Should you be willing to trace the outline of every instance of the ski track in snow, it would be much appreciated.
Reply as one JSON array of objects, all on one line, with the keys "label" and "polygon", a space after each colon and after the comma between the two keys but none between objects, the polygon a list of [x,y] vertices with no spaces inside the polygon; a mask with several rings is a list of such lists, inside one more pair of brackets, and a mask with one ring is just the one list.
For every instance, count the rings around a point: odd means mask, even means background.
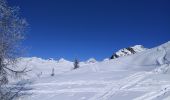
[{"label": "ski track in snow", "polygon": [[[130,87],[135,85],[143,79],[148,75],[152,74],[151,73],[145,72],[139,72],[134,74],[133,74],[126,78],[118,81],[93,81],[87,82],[89,81],[81,81],[65,82],[48,83],[40,83],[32,85],[34,88],[34,86],[36,87],[37,86],[42,88],[40,90],[36,89],[36,90],[29,91],[30,93],[49,94],[53,94],[70,93],[74,93],[89,92],[93,92],[98,93],[91,98],[88,100],[107,100],[113,95],[120,90],[123,91],[125,91]],[[49,90],[50,87],[66,85],[68,86],[71,85],[98,85],[96,84],[107,86],[104,88],[94,88],[90,87],[89,89],[88,87],[82,88],[73,88],[53,90]],[[49,89],[46,90],[44,89],[45,87]]]},{"label": "ski track in snow", "polygon": [[88,92],[94,92],[103,91],[103,88],[76,88],[72,89],[66,89],[52,90],[33,90],[28,92],[32,93],[36,93],[45,94],[50,94],[48,93],[53,94],[67,93],[75,93]]},{"label": "ski track in snow", "polygon": [[141,72],[137,72],[139,73],[136,73],[128,77],[117,82],[117,84],[119,84],[116,88],[115,85],[111,85],[111,84],[107,86],[104,90],[105,91],[96,95],[90,99],[88,100],[107,100],[118,91],[121,90],[127,90],[125,89],[131,86],[135,85],[144,78],[151,73]]},{"label": "ski track in snow", "polygon": [[163,95],[167,92],[170,91],[170,86],[167,86],[165,87],[161,90],[155,92],[151,92],[147,93],[140,97],[133,99],[136,100],[153,100],[153,99]]},{"label": "ski track in snow", "polygon": [[[152,76],[160,74],[165,73],[169,70],[169,62],[166,58],[167,54],[166,48],[162,46],[156,48],[160,55],[156,60],[154,58],[154,64],[156,61],[159,66],[159,67],[152,69],[152,71],[137,71],[136,73],[130,74],[128,72],[128,75],[122,79],[110,80],[84,80],[78,79],[80,78],[79,76],[77,80],[67,81],[68,80],[62,81],[56,80],[44,83],[43,82],[35,83],[30,86],[34,88],[35,89],[29,91],[30,93],[44,95],[42,94],[49,95],[56,95],[61,94],[68,93],[74,96],[77,93],[92,93],[88,99],[85,96],[81,97],[87,100],[109,100],[118,93],[123,92],[129,92],[133,91],[139,92],[137,91],[142,91],[143,94],[136,96],[136,94],[133,100],[152,100],[165,95],[168,92],[170,92],[170,85],[168,85],[170,81],[168,80],[159,80],[158,83],[153,83],[152,81],[154,77]],[[95,73],[97,73],[101,71],[99,65],[94,64],[94,66],[86,66],[90,69]],[[163,99],[165,100],[170,100],[170,96],[168,96]],[[151,80],[146,80],[143,84],[142,82],[146,79],[150,78],[151,76]],[[162,82],[163,83],[164,81],[168,83],[163,84],[159,84]],[[106,77],[101,77],[104,78]]]},{"label": "ski track in snow", "polygon": [[[67,82],[49,83],[40,83],[32,85],[33,86],[38,86],[42,87],[42,88],[47,86],[49,89],[49,87],[67,85],[94,85],[98,84],[107,86],[104,88],[99,88],[93,87],[95,88],[90,87],[80,88],[76,88],[52,90],[34,90],[30,91],[30,93],[49,94],[55,94],[70,93],[74,93],[91,92],[98,93],[89,99],[87,100],[107,100],[113,96],[116,93],[120,91],[128,91],[129,88],[136,85],[141,81],[148,76],[152,74],[152,72],[138,72],[118,81],[99,81],[89,81],[91,82],[85,81],[79,81]],[[155,92],[154,90],[150,92],[145,94],[140,97],[135,98],[134,100],[151,100],[166,93],[166,92],[170,90],[170,86],[166,86],[164,89],[166,88],[166,90],[160,90]]]},{"label": "ski track in snow", "polygon": [[[120,90],[124,90],[129,87],[133,86],[149,75],[152,73],[150,72],[151,73],[147,72],[149,73],[143,72],[139,72],[137,73],[136,73],[124,79],[119,81],[118,83],[119,85],[118,87],[112,86],[110,86],[106,87],[105,91],[102,93],[100,93],[91,98],[90,100],[107,100],[112,96],[118,91]],[[151,92],[147,94],[146,94],[138,99],[134,99],[137,100],[151,100],[156,97],[164,94],[164,92],[163,91],[159,92],[159,91],[157,92]],[[166,49],[164,47],[161,47],[157,49],[163,52],[162,55],[162,57],[159,57],[157,60],[158,64],[162,66],[168,67],[166,66],[165,65],[165,59],[167,52],[166,54]],[[149,97],[147,96],[152,95]],[[145,98],[146,96],[147,98],[147,99]]]},{"label": "ski track in snow", "polygon": [[87,85],[100,84],[106,85],[109,84],[113,84],[113,81],[97,81],[93,80],[95,81],[75,81],[61,82],[57,82],[53,83],[55,82],[51,83],[39,83],[31,85],[32,86],[45,86],[52,85],[56,86],[69,85]]},{"label": "ski track in snow", "polygon": [[[163,95],[168,91],[170,91],[170,86],[167,86],[162,89],[167,89],[165,90],[161,90],[154,92],[156,91],[154,91],[147,93],[140,97],[135,98],[134,100],[151,100],[159,96]],[[162,66],[161,67],[154,70],[159,71],[160,71],[167,72],[165,71],[164,71],[166,67],[168,67],[169,64],[166,64],[166,59],[165,58],[167,54],[166,49],[163,47],[159,47],[158,50],[163,52],[162,57],[159,57],[157,60],[158,64]]]}]

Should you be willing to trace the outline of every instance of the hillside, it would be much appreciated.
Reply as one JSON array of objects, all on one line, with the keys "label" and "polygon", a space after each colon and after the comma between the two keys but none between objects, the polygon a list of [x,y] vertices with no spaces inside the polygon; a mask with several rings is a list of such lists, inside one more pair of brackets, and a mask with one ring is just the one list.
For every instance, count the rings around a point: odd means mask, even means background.
[{"label": "hillside", "polygon": [[139,45],[134,45],[136,46],[124,48],[119,50],[110,57],[110,59],[115,59],[121,57],[127,56],[130,55],[141,52],[146,50],[148,49],[143,47],[145,46]]},{"label": "hillside", "polygon": [[[80,69],[73,70],[73,62],[62,59],[58,61],[53,59],[47,60],[35,57],[31,58],[20,58],[18,65],[21,66],[28,66],[32,71],[28,73],[27,78],[31,79],[33,82],[30,87],[34,88],[27,92],[34,93],[30,96],[22,98],[25,100],[170,100],[170,42],[161,45],[157,47],[150,49],[146,49],[142,51],[115,59],[110,60],[98,61],[91,59],[86,62],[80,62]],[[53,68],[55,69],[55,76],[50,76]]]}]

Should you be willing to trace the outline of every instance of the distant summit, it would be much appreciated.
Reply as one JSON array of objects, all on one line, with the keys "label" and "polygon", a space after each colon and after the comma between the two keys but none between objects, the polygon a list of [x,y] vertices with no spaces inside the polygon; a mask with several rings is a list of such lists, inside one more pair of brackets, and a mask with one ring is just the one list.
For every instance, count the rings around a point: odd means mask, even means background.
[{"label": "distant summit", "polygon": [[121,49],[115,53],[109,58],[112,59],[113,59],[121,57],[126,56],[140,52],[147,50],[148,49],[143,47],[145,46],[139,45],[135,45],[135,46]]},{"label": "distant summit", "polygon": [[96,63],[97,62],[95,58],[91,58],[87,60],[86,63]]},{"label": "distant summit", "polygon": [[58,61],[58,63],[63,63],[72,62],[70,61],[69,61],[63,58],[60,58]]}]

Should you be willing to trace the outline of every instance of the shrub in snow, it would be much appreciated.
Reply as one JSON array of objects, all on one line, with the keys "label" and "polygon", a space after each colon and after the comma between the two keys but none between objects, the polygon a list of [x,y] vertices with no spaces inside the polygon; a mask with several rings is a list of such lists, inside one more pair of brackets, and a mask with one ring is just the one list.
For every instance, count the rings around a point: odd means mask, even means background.
[{"label": "shrub in snow", "polygon": [[74,69],[80,68],[79,67],[79,62],[76,58],[74,62]]},{"label": "shrub in snow", "polygon": [[52,68],[52,71],[51,76],[54,76],[55,75],[54,70],[54,68]]}]

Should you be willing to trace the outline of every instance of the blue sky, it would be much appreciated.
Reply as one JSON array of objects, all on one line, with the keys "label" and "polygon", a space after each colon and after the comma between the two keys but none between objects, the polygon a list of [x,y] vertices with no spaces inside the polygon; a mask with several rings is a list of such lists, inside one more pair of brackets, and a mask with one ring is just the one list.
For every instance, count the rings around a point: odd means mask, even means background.
[{"label": "blue sky", "polygon": [[136,44],[141,44],[149,48],[159,45],[170,40],[170,0],[7,0],[11,6],[19,6],[21,9],[20,14],[25,17],[30,25],[27,34],[27,38],[24,43],[24,46],[28,47],[28,56],[35,56],[45,58],[55,58],[57,59],[62,57],[71,60],[77,58],[81,60],[85,60],[91,57],[101,60],[107,57],[110,57],[112,53],[122,48],[135,45]]}]

